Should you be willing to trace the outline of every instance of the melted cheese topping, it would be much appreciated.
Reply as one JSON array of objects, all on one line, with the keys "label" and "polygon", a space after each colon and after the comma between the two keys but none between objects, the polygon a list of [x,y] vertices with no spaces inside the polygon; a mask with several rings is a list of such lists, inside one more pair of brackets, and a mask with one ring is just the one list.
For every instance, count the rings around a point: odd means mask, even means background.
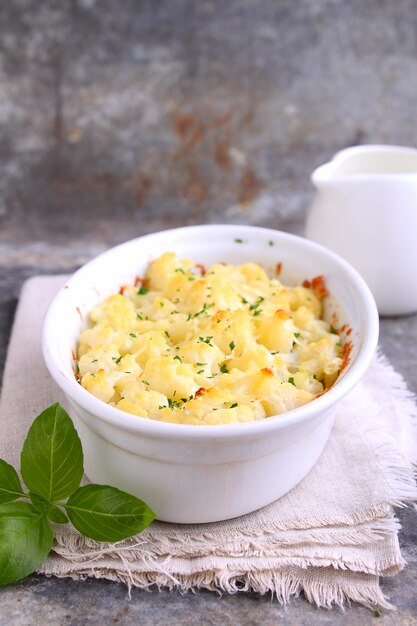
[{"label": "melted cheese topping", "polygon": [[201,425],[245,422],[283,413],[309,402],[334,383],[342,366],[342,348],[339,337],[328,323],[322,319],[322,294],[312,287],[286,287],[276,278],[269,277],[261,266],[251,263],[240,265],[215,264],[207,272],[190,260],[180,260],[174,253],[166,253],[151,263],[141,286],[124,286],[120,292],[107,298],[90,312],[91,327],[81,333],[78,348],[78,376],[83,387],[100,399],[119,409],[141,417],[170,422]]}]

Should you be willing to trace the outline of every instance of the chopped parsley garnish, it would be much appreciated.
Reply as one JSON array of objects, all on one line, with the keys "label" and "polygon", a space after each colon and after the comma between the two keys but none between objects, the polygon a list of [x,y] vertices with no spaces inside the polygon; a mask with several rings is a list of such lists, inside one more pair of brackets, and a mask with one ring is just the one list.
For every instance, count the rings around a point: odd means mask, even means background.
[{"label": "chopped parsley garnish", "polygon": [[188,276],[188,281],[193,281],[195,280],[195,276],[192,274],[190,274],[189,278]]},{"label": "chopped parsley garnish", "polygon": [[196,362],[196,365],[200,367],[206,365],[206,363],[204,362]]},{"label": "chopped parsley garnish", "polygon": [[252,310],[250,311],[257,309],[257,308],[265,299],[265,298],[261,296],[260,295],[255,303],[250,305],[249,310]]},{"label": "chopped parsley garnish", "polygon": [[236,408],[238,405],[238,403],[236,402],[234,403],[230,406],[231,410],[232,408]]},{"label": "chopped parsley garnish", "polygon": [[243,243],[243,239],[237,238],[234,239],[235,243],[243,244],[241,243]]},{"label": "chopped parsley garnish", "polygon": [[165,329],[164,333],[167,338],[170,338],[169,332],[166,330]]},{"label": "chopped parsley garnish", "polygon": [[182,362],[182,360],[180,356],[178,355],[177,354],[174,358],[174,360],[179,360],[177,361]]},{"label": "chopped parsley garnish", "polygon": [[215,306],[215,303],[204,303],[202,309],[198,311],[194,314],[194,317],[197,317],[203,313],[205,313],[207,309]]},{"label": "chopped parsley garnish", "polygon": [[204,373],[204,369],[200,370],[198,370],[197,373],[199,375]]},{"label": "chopped parsley garnish", "polygon": [[248,304],[248,301],[243,297],[241,297],[241,302],[244,304]]},{"label": "chopped parsley garnish", "polygon": [[160,307],[164,307],[164,302],[162,301],[159,302],[160,306]]},{"label": "chopped parsley garnish", "polygon": [[260,309],[256,309],[253,314],[254,317],[259,316],[262,312],[262,310]]},{"label": "chopped parsley garnish", "polygon": [[149,385],[149,382],[145,380],[142,380],[142,383],[146,385]]},{"label": "chopped parsley garnish", "polygon": [[220,371],[223,373],[228,373],[228,369],[226,363],[222,363],[220,367]]},{"label": "chopped parsley garnish", "polygon": [[295,386],[295,384],[294,377],[289,377],[288,382],[289,383]]},{"label": "chopped parsley garnish", "polygon": [[300,336],[300,333],[299,332],[295,332],[294,335],[294,336],[297,340]]},{"label": "chopped parsley garnish", "polygon": [[145,287],[146,286],[142,286],[138,289],[137,294],[138,295],[144,295],[148,293],[149,292],[149,288]]},{"label": "chopped parsley garnish", "polygon": [[204,343],[212,347],[213,347],[211,341],[213,338],[213,336],[209,336],[205,337],[199,336],[198,339],[199,342]]},{"label": "chopped parsley garnish", "polygon": [[234,341],[232,341],[229,343],[229,347],[232,352],[235,347],[235,345]]},{"label": "chopped parsley garnish", "polygon": [[179,272],[183,274],[185,274],[185,272],[183,268],[179,267],[175,269],[175,272]]},{"label": "chopped parsley garnish", "polygon": [[275,243],[271,240],[268,242],[269,246],[273,246],[274,244]]},{"label": "chopped parsley garnish", "polygon": [[120,357],[112,357],[112,360],[117,364],[119,364],[122,358],[122,356],[118,356]]},{"label": "chopped parsley garnish", "polygon": [[134,338],[137,338],[137,335],[134,333],[132,332],[128,334],[130,335],[130,336]]},{"label": "chopped parsley garnish", "polygon": [[331,324],[329,331],[332,334],[338,334],[336,328],[332,325]]},{"label": "chopped parsley garnish", "polygon": [[143,320],[143,318],[141,314],[142,313],[136,312],[136,315],[137,319],[142,320]]},{"label": "chopped parsley garnish", "polygon": [[[182,398],[179,400],[173,400],[170,398],[168,398],[168,407],[172,409],[171,410],[175,408],[179,408],[185,403],[193,399],[193,395],[192,394],[187,398]],[[175,396],[176,391],[174,391],[173,396]]]},{"label": "chopped parsley garnish", "polygon": [[90,362],[93,363],[94,363],[98,361],[98,359],[95,359]]}]

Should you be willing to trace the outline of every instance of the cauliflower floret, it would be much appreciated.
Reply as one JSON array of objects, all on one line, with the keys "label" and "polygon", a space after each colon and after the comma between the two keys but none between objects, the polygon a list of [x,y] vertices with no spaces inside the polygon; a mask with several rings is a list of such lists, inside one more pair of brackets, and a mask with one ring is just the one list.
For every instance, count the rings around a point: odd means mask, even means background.
[{"label": "cauliflower floret", "polygon": [[301,286],[297,286],[290,291],[290,300],[291,308],[294,312],[302,306],[304,306],[308,309],[310,309],[316,319],[320,318],[322,314],[322,304],[319,298],[317,297],[312,289]]},{"label": "cauliflower floret", "polygon": [[290,352],[292,348],[294,339],[294,325],[290,316],[286,311],[280,309],[275,312],[273,316],[261,318],[257,323],[257,331],[258,341],[271,351],[286,352]]},{"label": "cauliflower floret", "polygon": [[166,336],[154,331],[143,333],[141,336],[135,333],[135,337],[131,337],[131,350],[138,364],[143,368],[149,360],[156,359],[166,354],[167,348],[169,347]]},{"label": "cauliflower floret", "polygon": [[127,298],[120,294],[115,294],[110,296],[99,306],[94,308],[90,314],[90,320],[96,323],[103,322],[107,324],[112,328],[116,330],[120,329],[127,330],[133,326],[136,320],[136,315],[133,303]]},{"label": "cauliflower floret", "polygon": [[194,370],[192,364],[183,363],[170,356],[162,356],[162,357],[149,359],[144,366],[143,377],[149,384],[150,388],[159,392],[170,398],[180,399],[181,398],[187,398],[194,394],[198,390],[198,386],[194,380]]},{"label": "cauliflower floret", "polygon": [[303,405],[310,401],[313,397],[311,393],[301,389],[297,389],[293,382],[279,382],[276,378],[264,376],[259,382],[257,393],[264,408],[267,415],[276,415]]},{"label": "cauliflower floret", "polygon": [[211,318],[207,327],[207,332],[211,342],[219,347],[225,355],[230,355],[238,357],[242,355],[247,348],[256,348],[256,341],[254,331],[254,323],[251,317],[244,311],[240,309],[236,310],[224,309],[226,310],[218,310],[216,314]]},{"label": "cauliflower floret", "polygon": [[219,365],[224,359],[224,354],[217,345],[205,343],[197,338],[182,345],[180,349],[177,353],[178,357],[185,363],[188,363],[194,365],[194,370],[200,376],[208,377],[219,373]]},{"label": "cauliflower floret", "polygon": [[163,292],[169,286],[173,279],[179,279],[179,283],[182,284],[181,276],[182,276],[192,268],[195,264],[190,260],[179,260],[176,254],[167,252],[163,254],[151,263],[146,274],[146,278],[150,288],[154,290]]},{"label": "cauliflower floret", "polygon": [[100,369],[95,373],[87,373],[82,377],[81,382],[82,386],[96,397],[101,400],[107,403],[112,400],[114,393],[114,389],[109,380],[104,370]]},{"label": "cauliflower floret", "polygon": [[80,357],[91,349],[89,348],[97,348],[103,346],[110,348],[110,346],[116,345],[117,339],[117,333],[107,324],[98,324],[91,328],[84,330],[80,335],[78,353]]},{"label": "cauliflower floret", "polygon": [[107,374],[115,368],[115,362],[120,356],[118,351],[115,346],[110,345],[108,348],[101,347],[97,349],[88,351],[80,357],[78,362],[79,372],[81,376],[89,372],[92,373],[97,373],[98,370],[103,369]]},{"label": "cauliflower floret", "polygon": [[152,390],[148,390],[143,384],[138,382],[130,382],[123,388],[121,400],[117,404],[117,408],[136,415],[155,418],[158,414],[162,407],[168,406],[168,401],[165,395]]},{"label": "cauliflower floret", "polygon": [[300,357],[300,367],[312,375],[316,375],[317,379],[322,379],[325,375],[331,377],[334,373],[339,371],[342,365],[342,359],[338,357],[335,351],[335,345],[333,339],[328,338],[323,338],[316,342],[309,343],[302,347]]},{"label": "cauliflower floret", "polygon": [[253,343],[247,347],[239,357],[230,357],[224,361],[223,367],[229,371],[236,368],[242,371],[247,371],[272,366],[274,362],[274,357],[265,346]]}]

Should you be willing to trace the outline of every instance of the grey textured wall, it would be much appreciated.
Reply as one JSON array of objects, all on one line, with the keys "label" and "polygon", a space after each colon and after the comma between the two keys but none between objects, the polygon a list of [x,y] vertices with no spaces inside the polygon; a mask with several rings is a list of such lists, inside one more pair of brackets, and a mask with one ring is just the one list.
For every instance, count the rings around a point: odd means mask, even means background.
[{"label": "grey textured wall", "polygon": [[76,265],[107,246],[145,232],[178,225],[205,222],[250,223],[299,231],[313,192],[308,178],[312,169],[345,145],[379,142],[417,145],[417,2],[413,0],[154,0],[140,1],[82,0],[60,1],[3,0],[0,5],[0,263],[43,267]]}]

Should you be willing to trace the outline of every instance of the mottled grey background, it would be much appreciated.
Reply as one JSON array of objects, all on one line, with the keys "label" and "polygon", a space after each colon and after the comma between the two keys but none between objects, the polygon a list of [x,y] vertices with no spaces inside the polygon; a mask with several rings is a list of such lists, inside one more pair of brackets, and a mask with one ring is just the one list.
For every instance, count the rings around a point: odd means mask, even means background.
[{"label": "mottled grey background", "polygon": [[178,225],[208,222],[250,223],[291,230],[299,229],[313,193],[308,177],[313,168],[347,145],[376,142],[417,145],[417,2],[413,0],[195,0],[148,0],[144,1],[78,0],[3,0],[0,4],[0,176],[1,264],[52,266],[75,266],[104,248],[141,233]]},{"label": "mottled grey background", "polygon": [[[4,0],[0,0],[0,374],[18,294],[24,278],[37,273],[70,271],[109,246],[143,233],[179,225],[210,222],[251,223],[300,233],[313,192],[308,175],[340,148],[359,143],[391,143],[417,146],[417,0]],[[214,594],[147,593],[136,589],[130,602],[123,586],[93,579],[84,583],[35,576],[0,591],[0,626],[18,626],[107,624],[248,626],[282,624],[298,626],[320,624],[409,626],[417,624],[417,537],[414,511],[399,512],[404,528],[399,537],[409,566],[401,575],[382,581],[383,589],[400,611],[375,618],[370,610],[356,607],[345,612],[317,610],[299,598],[288,608],[254,594],[218,597]],[[417,316],[381,321],[381,346],[397,369],[403,373],[411,389],[417,391],[414,338],[417,333]]]}]

